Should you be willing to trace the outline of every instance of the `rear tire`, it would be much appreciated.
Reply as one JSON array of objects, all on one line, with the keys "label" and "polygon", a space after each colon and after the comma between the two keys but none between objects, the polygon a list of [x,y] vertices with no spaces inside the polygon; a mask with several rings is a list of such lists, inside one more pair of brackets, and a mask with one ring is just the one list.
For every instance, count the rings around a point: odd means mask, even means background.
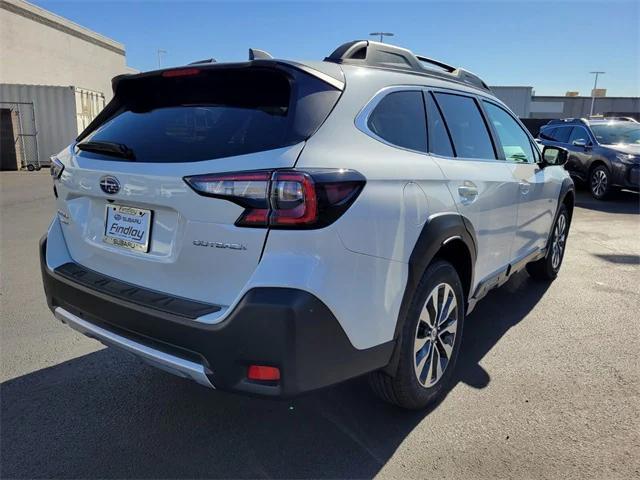
[{"label": "rear tire", "polygon": [[603,165],[599,165],[591,170],[589,177],[589,189],[593,197],[598,200],[604,200],[610,195],[612,190],[611,181],[611,175],[608,168]]},{"label": "rear tire", "polygon": [[569,228],[569,216],[567,207],[563,203],[560,207],[553,229],[545,257],[541,259],[526,265],[527,271],[532,278],[545,281],[551,281],[556,278],[560,269],[566,248],[566,244]]},{"label": "rear tire", "polygon": [[27,165],[27,169],[29,172],[33,172],[35,169],[34,165],[30,164]]},{"label": "rear tire", "polygon": [[465,309],[463,289],[458,275],[454,267],[446,261],[438,260],[428,267],[416,289],[401,333],[398,339],[399,357],[397,369],[393,376],[380,371],[371,373],[369,377],[371,388],[383,400],[406,409],[422,409],[441,400],[450,389],[462,338]]}]

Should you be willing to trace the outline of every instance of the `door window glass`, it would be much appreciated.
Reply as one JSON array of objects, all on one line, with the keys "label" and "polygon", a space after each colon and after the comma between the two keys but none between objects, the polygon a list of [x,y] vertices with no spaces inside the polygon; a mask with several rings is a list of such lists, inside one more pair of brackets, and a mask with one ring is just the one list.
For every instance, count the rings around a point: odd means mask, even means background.
[{"label": "door window glass", "polygon": [[561,143],[568,143],[568,140],[572,129],[573,128],[569,126],[567,127],[558,127],[555,131],[553,135],[554,140]]},{"label": "door window glass", "polygon": [[492,103],[484,101],[484,105],[489,118],[498,136],[504,156],[507,161],[522,163],[534,163],[534,156],[529,137],[516,121],[503,109]]},{"label": "door window glass", "polygon": [[473,98],[454,94],[436,93],[435,97],[442,111],[454,144],[455,152],[457,157],[470,158],[492,159],[496,158],[490,136],[478,106]]},{"label": "door window glass", "polygon": [[581,142],[586,145],[590,140],[587,132],[584,128],[580,127],[574,127],[572,130],[568,140],[568,144],[575,144],[576,141]]}]

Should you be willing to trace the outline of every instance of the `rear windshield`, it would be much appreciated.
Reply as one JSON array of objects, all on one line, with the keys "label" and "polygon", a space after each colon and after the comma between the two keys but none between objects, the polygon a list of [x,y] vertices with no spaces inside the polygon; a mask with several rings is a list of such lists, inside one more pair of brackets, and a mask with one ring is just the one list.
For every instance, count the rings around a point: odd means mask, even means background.
[{"label": "rear windshield", "polygon": [[229,69],[196,70],[196,74],[182,77],[163,77],[159,75],[123,80],[118,84],[115,101],[118,106],[113,115],[79,142],[113,143],[124,146],[134,154],[129,159],[97,151],[78,150],[78,155],[113,160],[145,162],[189,162],[241,155],[279,148],[297,143],[308,138],[326,118],[339,96],[339,91],[310,75],[300,72],[286,72],[270,68],[239,68]]}]

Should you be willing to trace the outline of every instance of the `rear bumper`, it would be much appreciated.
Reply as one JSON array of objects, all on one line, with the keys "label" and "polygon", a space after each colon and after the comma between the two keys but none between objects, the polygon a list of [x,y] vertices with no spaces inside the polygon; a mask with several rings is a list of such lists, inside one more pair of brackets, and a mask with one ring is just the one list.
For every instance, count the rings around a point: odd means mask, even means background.
[{"label": "rear bumper", "polygon": [[[288,397],[331,385],[383,367],[388,363],[393,349],[393,341],[361,351],[353,347],[339,323],[325,304],[308,292],[290,288],[256,288],[248,291],[222,323],[206,324],[169,311],[111,294],[76,281],[49,269],[46,263],[46,236],[40,244],[41,267],[47,303],[57,317],[77,330],[106,344],[126,350],[155,366],[219,389],[275,397]],[[281,376],[279,383],[257,382],[246,379],[247,369],[251,363],[279,367]]]}]

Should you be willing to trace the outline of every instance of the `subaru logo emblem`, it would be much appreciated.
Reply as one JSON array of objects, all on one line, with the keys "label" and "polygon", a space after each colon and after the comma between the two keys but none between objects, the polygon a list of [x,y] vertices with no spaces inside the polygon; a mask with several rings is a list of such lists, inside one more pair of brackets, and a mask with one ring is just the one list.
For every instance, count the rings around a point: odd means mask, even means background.
[{"label": "subaru logo emblem", "polygon": [[120,184],[116,177],[110,176],[103,176],[100,180],[99,184],[102,191],[108,194],[112,195],[118,193],[120,189]]}]

